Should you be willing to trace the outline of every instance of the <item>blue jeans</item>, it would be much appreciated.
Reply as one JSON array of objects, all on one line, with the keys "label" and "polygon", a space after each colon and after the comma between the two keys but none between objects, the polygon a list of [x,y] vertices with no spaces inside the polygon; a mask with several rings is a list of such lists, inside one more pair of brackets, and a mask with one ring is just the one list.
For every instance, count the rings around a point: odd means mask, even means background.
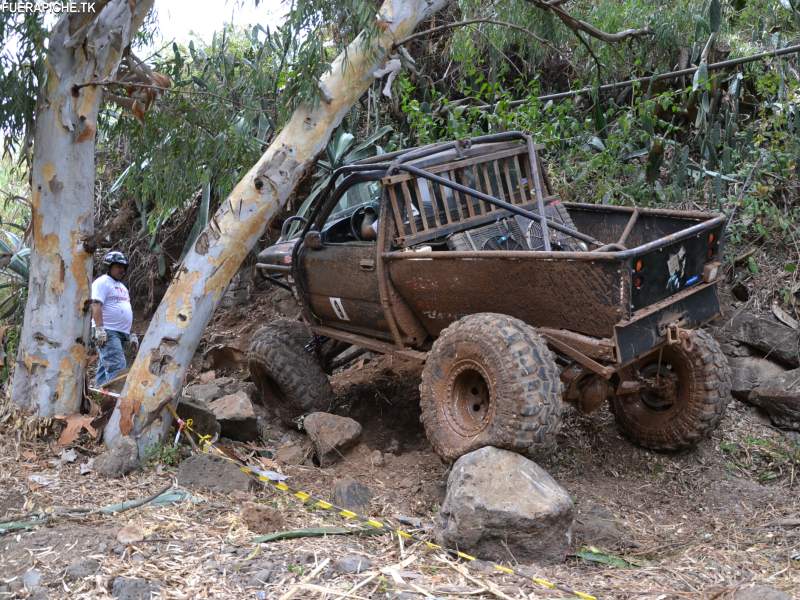
[{"label": "blue jeans", "polygon": [[99,360],[96,375],[96,384],[99,388],[106,382],[111,380],[127,367],[124,349],[124,345],[129,339],[129,335],[116,330],[106,329],[107,335],[107,342],[102,347],[98,347]]}]

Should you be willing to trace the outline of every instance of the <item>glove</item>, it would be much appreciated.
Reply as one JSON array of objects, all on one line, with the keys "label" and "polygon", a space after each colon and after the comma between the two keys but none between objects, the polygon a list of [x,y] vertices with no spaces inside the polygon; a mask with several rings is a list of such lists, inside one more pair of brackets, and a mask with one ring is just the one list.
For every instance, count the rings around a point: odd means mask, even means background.
[{"label": "glove", "polygon": [[133,333],[131,335],[130,333],[129,341],[130,347],[134,353],[138,351],[139,347],[139,339],[137,335],[138,334]]},{"label": "glove", "polygon": [[95,343],[97,347],[102,347],[107,343],[108,337],[106,330],[102,327],[97,327],[95,330],[95,336],[94,334]]}]

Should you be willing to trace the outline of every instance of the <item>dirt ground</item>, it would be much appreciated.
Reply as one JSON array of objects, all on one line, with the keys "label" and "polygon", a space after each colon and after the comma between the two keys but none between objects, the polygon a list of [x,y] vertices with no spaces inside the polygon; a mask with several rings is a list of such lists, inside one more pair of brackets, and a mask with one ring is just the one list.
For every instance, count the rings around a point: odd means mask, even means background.
[{"label": "dirt ground", "polygon": [[[329,499],[335,479],[351,476],[373,490],[370,515],[414,531],[415,542],[388,536],[343,535],[256,543],[243,506],[252,501],[279,512],[284,529],[348,525],[332,513],[307,509],[294,497],[269,486],[225,495],[192,491],[193,499],[166,506],[147,505],[118,514],[63,515],[59,507],[97,507],[152,495],[175,480],[177,468],[168,452],[143,470],[118,480],[104,479],[92,472],[80,475],[80,465],[102,450],[88,441],[76,446],[77,460],[64,463],[58,459],[62,451],[51,442],[25,442],[6,431],[0,438],[0,521],[43,510],[53,514],[51,521],[33,530],[0,535],[0,598],[110,598],[116,577],[140,578],[153,582],[160,598],[571,598],[571,594],[546,589],[521,576],[501,574],[482,561],[466,566],[425,546],[445,491],[447,469],[431,451],[419,421],[417,367],[382,358],[357,361],[349,370],[334,377],[338,413],[350,415],[364,425],[363,442],[332,467],[271,465],[288,476],[290,485]],[[607,409],[587,417],[568,411],[555,454],[537,459],[570,494],[576,504],[575,551],[591,546],[606,556],[622,557],[626,562],[614,566],[572,556],[559,565],[516,565],[513,555],[507,559],[521,574],[543,578],[604,599],[732,598],[737,589],[753,583],[766,584],[800,599],[800,472],[800,436],[779,432],[751,408],[732,400],[719,431],[693,451],[679,454],[658,454],[637,448],[621,438]],[[243,343],[251,329],[228,317],[217,321],[214,335],[229,335]],[[258,449],[266,455],[293,434],[272,423],[269,436]],[[79,580],[65,574],[70,563],[96,559],[96,572]],[[369,560],[363,572],[347,574],[337,561],[353,554]],[[22,578],[31,568],[41,573],[41,586],[32,594],[22,587]],[[133,532],[133,542],[123,545],[119,540]]]}]

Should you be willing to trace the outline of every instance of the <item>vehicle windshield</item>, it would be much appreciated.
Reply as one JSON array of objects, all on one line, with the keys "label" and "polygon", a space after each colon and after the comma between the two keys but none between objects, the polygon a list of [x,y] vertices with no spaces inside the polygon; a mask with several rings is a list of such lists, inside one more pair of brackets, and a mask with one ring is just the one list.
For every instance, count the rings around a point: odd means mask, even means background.
[{"label": "vehicle windshield", "polygon": [[[353,184],[343,195],[327,219],[323,228],[332,223],[353,212],[356,207],[379,202],[381,189],[379,181],[371,181]],[[308,219],[313,207],[310,197],[301,205],[296,214],[301,217]],[[291,224],[286,239],[292,239],[298,235],[303,226],[302,222],[296,221]]]}]

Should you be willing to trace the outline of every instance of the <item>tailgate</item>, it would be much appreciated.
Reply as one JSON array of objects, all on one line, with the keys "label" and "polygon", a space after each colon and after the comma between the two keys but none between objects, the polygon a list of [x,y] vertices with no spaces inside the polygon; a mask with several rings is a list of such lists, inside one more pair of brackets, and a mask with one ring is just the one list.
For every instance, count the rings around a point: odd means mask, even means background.
[{"label": "tailgate", "polygon": [[710,281],[716,270],[711,267],[721,259],[721,240],[724,224],[724,217],[717,217],[706,222],[637,248],[630,260],[631,286],[631,308],[634,312],[657,303],[690,287],[702,284],[705,278]]},{"label": "tailgate", "polygon": [[648,351],[666,341],[666,327],[671,324],[677,324],[684,328],[690,329],[698,327],[720,313],[720,306],[715,283],[702,283],[676,294],[667,300],[635,313],[632,319],[623,322],[614,327],[619,364],[625,364],[641,356]]}]

